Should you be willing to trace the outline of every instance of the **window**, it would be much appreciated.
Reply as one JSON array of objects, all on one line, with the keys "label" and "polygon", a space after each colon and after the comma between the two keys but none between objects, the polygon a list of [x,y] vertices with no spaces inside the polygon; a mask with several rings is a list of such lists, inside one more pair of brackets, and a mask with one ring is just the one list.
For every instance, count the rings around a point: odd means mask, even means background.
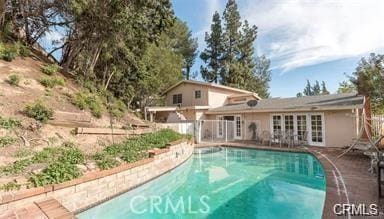
[{"label": "window", "polygon": [[201,98],[201,90],[196,90],[195,93],[195,99],[197,99]]},{"label": "window", "polygon": [[274,115],[272,119],[272,123],[273,133],[280,133],[282,130],[282,126],[281,124],[282,120],[281,115]]},{"label": "window", "polygon": [[294,132],[294,116],[292,115],[286,115],[284,116],[285,124],[285,131],[289,131],[292,135]]},{"label": "window", "polygon": [[182,94],[177,94],[173,95],[173,104],[181,104],[182,102]]}]

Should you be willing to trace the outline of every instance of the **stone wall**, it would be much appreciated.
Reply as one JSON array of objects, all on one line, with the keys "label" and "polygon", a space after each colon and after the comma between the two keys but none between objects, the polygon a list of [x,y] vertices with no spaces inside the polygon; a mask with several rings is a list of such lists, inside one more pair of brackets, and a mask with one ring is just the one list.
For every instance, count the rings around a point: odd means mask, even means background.
[{"label": "stone wall", "polygon": [[13,210],[23,207],[37,201],[42,201],[50,198],[54,198],[60,202],[66,208],[73,212],[80,211],[98,204],[134,188],[163,174],[176,167],[188,159],[193,154],[193,146],[191,142],[185,141],[180,141],[172,143],[163,149],[151,150],[149,158],[133,163],[120,165],[120,166],[107,170],[92,172],[85,175],[80,178],[59,184],[51,185],[43,187],[34,188],[22,191],[4,193],[0,198],[0,211]]}]

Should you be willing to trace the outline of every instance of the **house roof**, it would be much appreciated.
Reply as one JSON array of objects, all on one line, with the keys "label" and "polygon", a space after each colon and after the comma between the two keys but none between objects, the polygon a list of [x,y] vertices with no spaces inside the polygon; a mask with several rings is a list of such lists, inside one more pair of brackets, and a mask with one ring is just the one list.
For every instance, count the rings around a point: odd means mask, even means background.
[{"label": "house roof", "polygon": [[275,98],[265,99],[259,100],[256,106],[250,107],[247,103],[231,104],[226,105],[221,107],[211,109],[206,113],[211,114],[223,113],[240,112],[275,112],[298,111],[307,111],[330,110],[353,109],[358,108],[362,108],[364,104],[364,97],[359,95],[356,93],[347,93],[343,94],[337,94],[325,95],[311,96],[288,98]]},{"label": "house roof", "polygon": [[234,98],[247,97],[251,96],[255,98],[256,99],[262,99],[255,93],[247,93],[245,94],[237,94],[229,95],[228,98]]},{"label": "house roof", "polygon": [[188,80],[182,80],[177,83],[173,85],[164,91],[163,94],[165,94],[167,93],[176,87],[184,83],[194,84],[206,86],[223,89],[237,92],[245,94],[249,94],[252,93],[252,92],[245,90],[240,89],[226,86],[213,83],[201,82],[202,81]]}]

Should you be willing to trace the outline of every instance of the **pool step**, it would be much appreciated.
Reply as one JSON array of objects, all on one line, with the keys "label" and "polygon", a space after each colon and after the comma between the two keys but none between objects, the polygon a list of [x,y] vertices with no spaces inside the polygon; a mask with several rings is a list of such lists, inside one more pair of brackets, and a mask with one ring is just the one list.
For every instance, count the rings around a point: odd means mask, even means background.
[{"label": "pool step", "polygon": [[40,209],[48,218],[52,218],[69,219],[75,218],[75,215],[63,206],[55,199],[52,198],[45,201],[37,202],[35,203]]}]

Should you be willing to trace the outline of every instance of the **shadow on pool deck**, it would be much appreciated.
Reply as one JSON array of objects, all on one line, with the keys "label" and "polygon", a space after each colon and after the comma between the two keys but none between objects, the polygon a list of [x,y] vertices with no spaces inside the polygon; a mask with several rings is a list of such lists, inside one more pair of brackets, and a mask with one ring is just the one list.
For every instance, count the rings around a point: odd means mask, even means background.
[{"label": "shadow on pool deck", "polygon": [[[378,195],[377,176],[369,172],[370,164],[370,159],[360,152],[351,152],[338,159],[337,157],[343,150],[338,148],[314,147],[296,147],[292,148],[282,147],[257,146],[252,142],[246,141],[248,142],[205,143],[196,145],[195,147],[202,147],[218,145],[223,145],[233,147],[240,147],[273,150],[299,152],[309,152],[316,156],[322,164],[326,173],[327,183],[326,199],[322,217],[326,219],[341,218],[370,218],[368,219],[384,218],[384,199],[379,199]],[[369,212],[369,205],[374,204],[378,205],[379,216],[339,216],[334,213],[334,206],[337,204],[349,204],[347,203],[356,205],[361,204],[365,204],[366,212]]]}]

